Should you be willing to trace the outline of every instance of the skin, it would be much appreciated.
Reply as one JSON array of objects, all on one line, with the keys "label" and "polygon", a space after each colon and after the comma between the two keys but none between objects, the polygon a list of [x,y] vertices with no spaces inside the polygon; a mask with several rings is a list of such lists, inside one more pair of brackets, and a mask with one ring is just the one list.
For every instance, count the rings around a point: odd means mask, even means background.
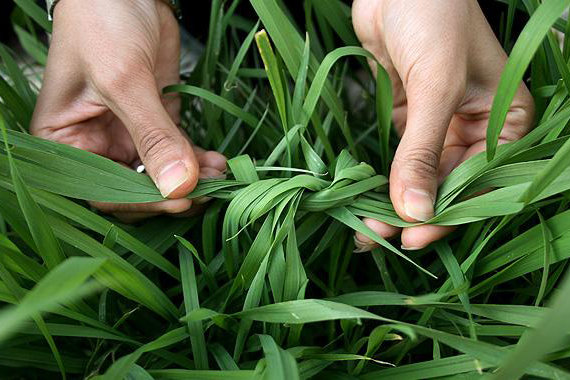
[{"label": "skin", "polygon": [[[397,213],[402,219],[410,222],[425,221],[434,215],[433,205],[437,195],[437,187],[453,169],[468,158],[484,150],[488,120],[493,100],[507,57],[488,24],[476,0],[355,0],[352,9],[353,24],[357,35],[364,48],[368,49],[389,73],[393,85],[394,101],[393,121],[401,140],[395,155],[390,174],[390,197]],[[428,225],[400,229],[372,219],[364,219],[365,223],[382,237],[389,238],[401,233],[402,248],[410,250],[420,249],[448,234],[454,228]],[[499,143],[505,143],[519,139],[530,130],[534,116],[533,98],[522,82],[509,110]],[[358,232],[354,237],[358,250],[363,251],[375,248],[374,242]]]},{"label": "skin", "polygon": [[93,203],[95,207],[130,222],[161,213],[178,214],[190,209],[192,201],[184,198],[195,186],[199,177],[220,177],[226,169],[226,159],[219,153],[204,150],[193,145],[179,127],[180,99],[174,96],[161,96],[161,88],[179,81],[180,36],[178,24],[170,8],[163,1],[149,0],[128,1],[104,0],[81,2],[70,0],[61,0],[55,8],[52,39],[43,84],[32,120],[31,130],[34,135],[67,144],[102,155],[130,167],[135,167],[142,162],[164,197],[170,199],[162,202],[142,204],[115,204]]},{"label": "skin", "polygon": [[[131,221],[162,213],[177,214],[189,210],[193,202],[184,198],[195,186],[199,177],[219,177],[226,169],[225,157],[215,152],[207,152],[193,145],[178,127],[180,102],[178,98],[161,96],[160,89],[179,80],[180,39],[178,25],[167,5],[157,0],[118,1],[104,0],[84,2],[61,0],[55,9],[53,33],[43,85],[34,114],[31,129],[35,135],[75,146],[107,157],[132,168],[141,161],[167,201],[150,204],[93,204],[103,211]],[[389,73],[393,83],[395,127],[402,138],[393,161],[390,179],[390,197],[399,216],[406,221],[422,221],[431,218],[438,184],[461,162],[484,149],[486,129],[494,94],[507,58],[475,0],[354,0],[352,12],[354,28],[363,46],[372,52]],[[370,219],[364,219],[367,225],[386,239],[401,233],[403,249],[419,249],[446,235],[452,228],[427,225],[401,229]],[[533,101],[525,85],[521,84],[509,111],[500,139],[500,143],[516,140],[528,132],[533,120]],[[370,250],[375,244],[357,232],[355,239],[358,250]]]}]

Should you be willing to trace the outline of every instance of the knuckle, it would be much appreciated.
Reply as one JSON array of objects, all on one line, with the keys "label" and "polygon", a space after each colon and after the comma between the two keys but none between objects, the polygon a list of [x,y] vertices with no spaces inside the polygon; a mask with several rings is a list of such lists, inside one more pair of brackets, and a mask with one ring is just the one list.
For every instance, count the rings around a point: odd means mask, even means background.
[{"label": "knuckle", "polygon": [[166,201],[162,206],[162,212],[169,214],[178,214],[187,211],[190,207],[190,202],[170,202]]},{"label": "knuckle", "polygon": [[521,139],[527,134],[529,130],[525,124],[517,120],[511,120],[513,119],[517,119],[522,116],[516,115],[514,114],[519,112],[514,110],[513,114],[508,115],[506,120],[505,126],[501,132],[500,138],[508,142],[516,141]]},{"label": "knuckle", "polygon": [[507,142],[511,142],[519,140],[525,136],[531,129],[532,121],[533,116],[527,110],[516,108],[510,111],[507,117],[504,127],[501,132],[500,138]]},{"label": "knuckle", "polygon": [[164,130],[153,128],[148,128],[141,134],[139,152],[140,155],[143,160],[152,160],[164,156],[168,151],[176,142],[175,138]]},{"label": "knuckle", "polygon": [[32,122],[30,125],[30,133],[35,136],[38,137],[49,140],[53,139],[52,133],[52,128],[50,127],[42,127],[40,123],[36,120],[32,120]]},{"label": "knuckle", "polygon": [[504,127],[501,134],[501,138],[507,141],[515,141],[520,139],[528,133],[532,126],[535,115],[535,109],[534,102],[528,91],[525,91],[519,98],[515,100],[513,105],[508,112]]},{"label": "knuckle", "polygon": [[465,95],[467,88],[467,70],[462,64],[455,67],[449,67],[449,62],[439,58],[435,58],[430,60],[423,59],[412,63],[404,82],[408,92],[408,96],[422,98],[426,97],[436,99],[440,105],[454,105],[459,103]]},{"label": "knuckle", "polygon": [[403,157],[395,159],[394,164],[407,171],[414,173],[414,176],[419,176],[423,178],[433,178],[437,176],[439,168],[440,156],[436,150],[428,147],[418,147],[407,152]]},{"label": "knuckle", "polygon": [[97,69],[93,71],[95,75],[94,79],[101,92],[105,94],[123,94],[129,92],[142,77],[142,75],[145,71],[145,67],[140,64],[140,60],[126,59],[118,59],[111,64],[103,65],[104,69]]},{"label": "knuckle", "polygon": [[94,208],[104,213],[108,214],[113,212],[117,210],[117,205],[112,203],[102,202],[96,202],[92,201],[88,203]]}]

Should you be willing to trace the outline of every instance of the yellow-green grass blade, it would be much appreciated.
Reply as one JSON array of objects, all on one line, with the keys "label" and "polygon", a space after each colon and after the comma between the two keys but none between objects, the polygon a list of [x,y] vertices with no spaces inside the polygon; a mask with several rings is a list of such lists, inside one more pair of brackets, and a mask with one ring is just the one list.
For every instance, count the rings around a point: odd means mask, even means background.
[{"label": "yellow-green grass blade", "polygon": [[288,125],[285,95],[284,84],[282,81],[281,69],[272,47],[268,36],[265,30],[261,30],[255,34],[256,43],[264,64],[274,97],[285,134],[287,133]]}]

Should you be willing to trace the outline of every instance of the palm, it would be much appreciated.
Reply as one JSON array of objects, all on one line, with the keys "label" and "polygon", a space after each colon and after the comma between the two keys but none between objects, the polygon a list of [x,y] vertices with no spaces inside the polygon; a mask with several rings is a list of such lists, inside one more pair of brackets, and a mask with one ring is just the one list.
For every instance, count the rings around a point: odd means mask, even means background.
[{"label": "palm", "polygon": [[[485,149],[485,143],[486,131],[491,103],[486,99],[479,99],[476,104],[465,104],[460,107],[453,116],[450,121],[442,151],[438,171],[438,179],[440,183],[452,170],[462,162]],[[396,102],[394,110],[394,123],[397,133],[401,137],[405,130],[407,110],[407,104],[405,98]],[[405,92],[396,90],[396,94]]]}]

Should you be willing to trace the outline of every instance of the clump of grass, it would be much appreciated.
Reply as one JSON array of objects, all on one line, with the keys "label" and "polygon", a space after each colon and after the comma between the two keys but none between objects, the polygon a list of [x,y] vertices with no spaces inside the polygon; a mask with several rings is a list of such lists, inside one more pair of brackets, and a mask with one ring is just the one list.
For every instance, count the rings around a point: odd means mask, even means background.
[{"label": "clump of grass", "polygon": [[[570,278],[565,274],[570,251],[568,122],[570,113],[566,76],[568,51],[552,41],[550,26],[566,31],[566,22],[557,18],[569,1],[523,2],[532,17],[514,45],[495,99],[488,131],[488,151],[461,164],[441,186],[432,224],[460,226],[451,236],[413,255],[406,255],[363,225],[359,217],[371,217],[399,226],[410,225],[398,218],[388,198],[386,176],[395,142],[390,133],[391,96],[389,80],[380,65],[374,89],[363,83],[361,108],[354,110],[342,90],[348,81],[360,83],[354,68],[367,72],[369,53],[358,47],[348,19],[349,7],[337,0],[314,0],[305,2],[306,26],[296,27],[278,0],[250,0],[261,23],[235,15],[237,0],[227,3],[212,1],[210,36],[201,63],[187,83],[164,89],[184,96],[183,124],[194,141],[230,156],[228,180],[202,180],[190,197],[208,196],[214,199],[203,215],[185,219],[158,217],[132,227],[92,211],[83,200],[114,202],[153,202],[162,198],[149,178],[93,154],[30,136],[27,130],[36,92],[7,47],[0,47],[0,129],[0,301],[6,305],[0,312],[0,372],[3,377],[47,378],[52,377],[121,379],[242,378],[378,378],[415,379],[491,374],[502,379],[526,375],[549,378],[570,378],[566,324],[569,314]],[[519,142],[497,146],[497,139],[515,90],[530,64],[539,117],[536,128]],[[40,9],[29,0],[19,0],[18,33],[24,49],[41,64],[45,48],[35,37],[37,28],[49,28]],[[352,231],[360,231],[380,244],[371,254],[353,253]],[[504,44],[509,47],[515,4],[509,1]],[[494,189],[475,198],[483,189]]]}]

